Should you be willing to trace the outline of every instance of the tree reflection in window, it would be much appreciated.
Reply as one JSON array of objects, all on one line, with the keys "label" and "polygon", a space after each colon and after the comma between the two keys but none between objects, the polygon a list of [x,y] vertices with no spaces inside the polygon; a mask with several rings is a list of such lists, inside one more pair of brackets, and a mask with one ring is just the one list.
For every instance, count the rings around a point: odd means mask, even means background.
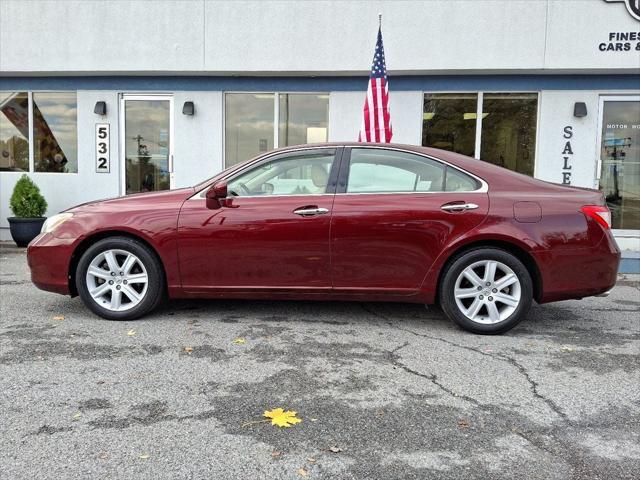
[{"label": "tree reflection in window", "polygon": [[27,92],[0,92],[0,171],[29,171],[28,121],[28,96]]}]

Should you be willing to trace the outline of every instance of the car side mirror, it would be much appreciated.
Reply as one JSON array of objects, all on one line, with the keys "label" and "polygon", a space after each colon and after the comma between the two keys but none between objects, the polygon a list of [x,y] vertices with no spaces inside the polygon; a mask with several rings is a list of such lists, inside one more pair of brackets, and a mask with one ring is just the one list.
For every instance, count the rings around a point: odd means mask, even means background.
[{"label": "car side mirror", "polygon": [[206,207],[209,209],[218,209],[222,207],[222,204],[220,200],[227,197],[227,182],[221,181],[216,183],[207,190],[206,195]]}]

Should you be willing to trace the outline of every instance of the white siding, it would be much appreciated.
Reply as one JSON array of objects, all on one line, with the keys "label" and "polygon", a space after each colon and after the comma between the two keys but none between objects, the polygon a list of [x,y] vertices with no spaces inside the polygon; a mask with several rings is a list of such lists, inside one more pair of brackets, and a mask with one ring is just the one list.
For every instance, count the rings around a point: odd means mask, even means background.
[{"label": "white siding", "polygon": [[622,3],[607,3],[601,0],[471,0],[285,1],[246,0],[228,1],[111,0],[95,1],[71,0],[0,0],[0,71],[17,73],[22,72],[160,73],[164,72],[253,73],[267,72],[290,73],[365,73],[369,67],[379,12],[383,14],[383,28],[389,71],[393,73],[457,72],[470,71],[496,72],[581,70],[610,72],[616,69],[628,70],[640,68],[637,52],[599,52],[597,43],[607,40],[609,31],[638,32],[638,22],[629,15]]}]

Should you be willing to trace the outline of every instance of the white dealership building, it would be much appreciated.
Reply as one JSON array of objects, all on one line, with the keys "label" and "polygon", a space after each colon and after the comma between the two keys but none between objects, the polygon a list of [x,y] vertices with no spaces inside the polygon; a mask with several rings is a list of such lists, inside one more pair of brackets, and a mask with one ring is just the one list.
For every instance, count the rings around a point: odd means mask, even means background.
[{"label": "white dealership building", "polygon": [[640,0],[226,1],[205,0],[163,1],[0,0],[0,239],[8,239],[9,198],[16,180],[25,172],[39,185],[49,204],[49,215],[78,203],[108,197],[191,185],[233,164],[275,147],[320,141],[352,141],[357,139],[380,12],[388,70],[394,142],[433,146],[468,154],[544,180],[603,190],[612,211],[615,236],[624,252],[626,270],[640,266]]}]

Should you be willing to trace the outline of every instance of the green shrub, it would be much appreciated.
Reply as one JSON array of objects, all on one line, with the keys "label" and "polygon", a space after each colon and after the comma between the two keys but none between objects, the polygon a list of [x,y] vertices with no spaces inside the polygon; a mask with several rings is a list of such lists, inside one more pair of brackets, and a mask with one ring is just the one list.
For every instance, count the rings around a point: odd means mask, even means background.
[{"label": "green shrub", "polygon": [[23,175],[18,181],[15,186],[10,201],[10,207],[15,217],[22,218],[34,218],[44,216],[47,209],[47,202],[41,194],[38,187],[27,175]]}]

